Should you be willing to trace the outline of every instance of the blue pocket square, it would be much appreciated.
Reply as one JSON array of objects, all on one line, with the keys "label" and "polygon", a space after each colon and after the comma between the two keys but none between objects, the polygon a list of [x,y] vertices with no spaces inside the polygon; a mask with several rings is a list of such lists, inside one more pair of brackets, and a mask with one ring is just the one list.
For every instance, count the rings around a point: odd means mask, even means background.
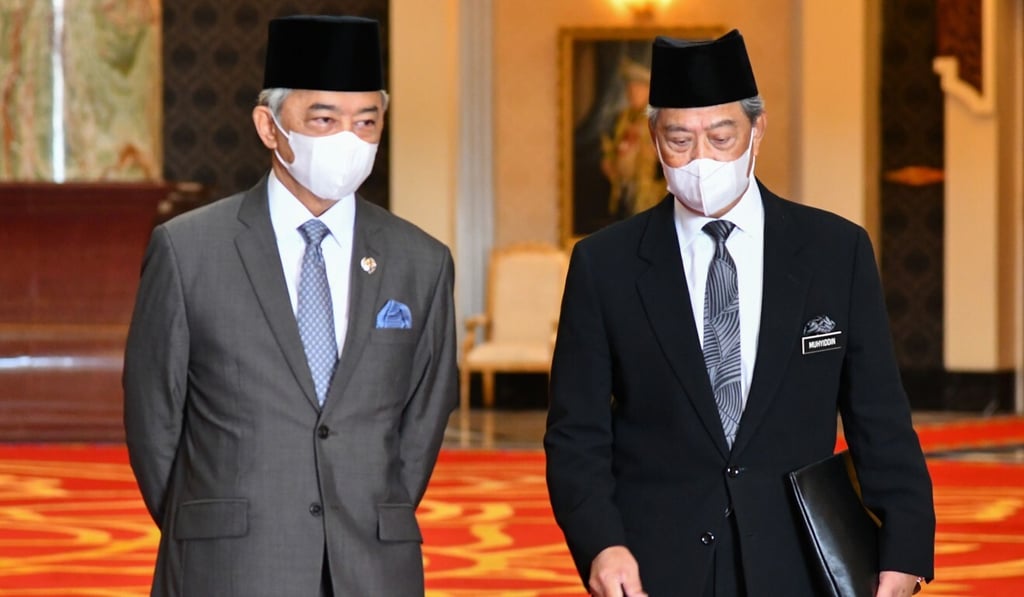
[{"label": "blue pocket square", "polygon": [[406,304],[390,299],[378,313],[376,319],[376,327],[379,329],[410,329],[412,326],[412,320],[410,310]]}]

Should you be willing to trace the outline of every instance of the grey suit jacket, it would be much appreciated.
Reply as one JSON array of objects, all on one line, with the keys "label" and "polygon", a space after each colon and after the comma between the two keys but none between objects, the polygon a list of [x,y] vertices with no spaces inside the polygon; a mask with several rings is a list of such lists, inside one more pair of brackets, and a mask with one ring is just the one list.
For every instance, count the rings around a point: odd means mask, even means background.
[{"label": "grey suit jacket", "polygon": [[[431,475],[448,417],[457,401],[456,349],[452,291],[453,267],[449,249],[416,227],[358,198],[351,272],[349,326],[342,355],[323,409],[319,407],[289,298],[270,220],[265,179],[252,189],[185,214],[155,229],[146,256],[127,344],[123,379],[125,424],[131,464],[147,506],[162,532],[152,595],[198,597],[317,596],[326,552],[335,589],[342,595],[406,596],[424,594],[420,531],[414,513]],[[376,329],[376,314],[390,298],[406,304],[412,312],[412,329]],[[362,257],[373,257],[378,265],[372,274],[359,267]]]}]

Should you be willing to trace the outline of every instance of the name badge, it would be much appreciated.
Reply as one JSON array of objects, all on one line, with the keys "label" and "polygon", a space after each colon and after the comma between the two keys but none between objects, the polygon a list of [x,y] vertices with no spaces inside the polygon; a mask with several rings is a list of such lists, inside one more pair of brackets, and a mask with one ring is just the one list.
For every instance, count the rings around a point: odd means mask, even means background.
[{"label": "name badge", "polygon": [[840,331],[829,333],[802,337],[802,354],[806,355],[833,350],[835,350],[843,348],[843,343]]}]

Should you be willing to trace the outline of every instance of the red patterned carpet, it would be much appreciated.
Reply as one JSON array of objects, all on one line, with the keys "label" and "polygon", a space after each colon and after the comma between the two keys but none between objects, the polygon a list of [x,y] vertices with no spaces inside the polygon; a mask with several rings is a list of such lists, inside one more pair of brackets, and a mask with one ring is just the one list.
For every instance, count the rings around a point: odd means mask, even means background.
[{"label": "red patterned carpet", "polygon": [[[122,446],[41,445],[0,445],[0,597],[123,597],[148,595],[148,586],[158,535],[142,506]],[[549,509],[544,482],[543,455],[538,451],[491,452],[445,451],[419,513],[424,533],[428,597],[546,597],[584,595]],[[939,522],[937,541],[938,580],[921,594],[950,597],[1016,597],[1024,594],[1024,466],[930,460]],[[919,431],[927,449],[1024,444],[1024,419],[1010,418],[988,422],[928,426]]]}]

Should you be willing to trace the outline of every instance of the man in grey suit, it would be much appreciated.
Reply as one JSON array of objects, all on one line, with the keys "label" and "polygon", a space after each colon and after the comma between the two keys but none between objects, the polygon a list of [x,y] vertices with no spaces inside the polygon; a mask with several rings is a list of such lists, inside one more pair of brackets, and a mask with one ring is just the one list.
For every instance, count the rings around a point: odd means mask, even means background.
[{"label": "man in grey suit", "polygon": [[125,423],[131,463],[145,502],[162,533],[152,595],[189,597],[359,595],[403,596],[424,594],[421,536],[415,515],[437,457],[447,419],[457,400],[452,261],[448,249],[419,229],[353,194],[371,170],[386,108],[378,23],[351,17],[290,17],[270,22],[264,88],[253,114],[256,131],[271,154],[272,170],[254,188],[183,215],[155,229],[146,255],[124,361]]}]

